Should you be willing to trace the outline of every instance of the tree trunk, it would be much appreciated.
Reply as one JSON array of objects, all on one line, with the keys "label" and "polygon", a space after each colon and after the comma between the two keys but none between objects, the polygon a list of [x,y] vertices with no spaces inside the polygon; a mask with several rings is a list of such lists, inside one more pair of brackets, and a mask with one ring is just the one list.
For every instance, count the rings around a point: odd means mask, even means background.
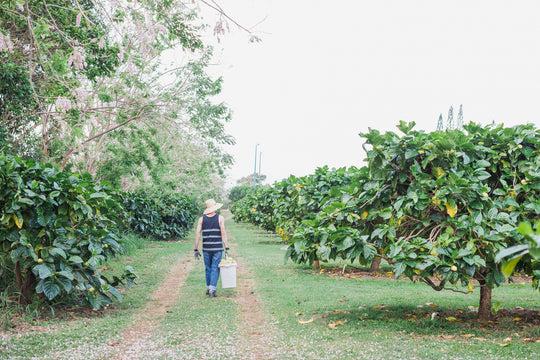
[{"label": "tree trunk", "polygon": [[314,268],[319,268],[320,266],[319,260],[314,260],[313,265]]},{"label": "tree trunk", "polygon": [[34,283],[35,277],[32,271],[26,271],[23,275],[23,271],[20,266],[20,262],[15,262],[15,273],[16,283],[19,294],[18,303],[22,305],[27,305],[31,303],[31,291],[33,283]]},{"label": "tree trunk", "polygon": [[382,258],[377,256],[377,257],[374,258],[371,264],[370,271],[371,273],[375,273],[379,271],[380,264],[382,259],[380,259]]},{"label": "tree trunk", "polygon": [[478,311],[478,320],[483,322],[490,320],[492,316],[491,309],[491,301],[492,289],[485,285],[484,280],[479,284],[481,285],[480,290],[480,301]]}]

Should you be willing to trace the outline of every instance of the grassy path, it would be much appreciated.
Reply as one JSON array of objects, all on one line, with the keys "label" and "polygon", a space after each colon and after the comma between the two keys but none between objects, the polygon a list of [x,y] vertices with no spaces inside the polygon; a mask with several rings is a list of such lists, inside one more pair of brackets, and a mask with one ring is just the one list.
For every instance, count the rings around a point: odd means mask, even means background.
[{"label": "grassy path", "polygon": [[139,352],[148,346],[147,341],[150,336],[153,332],[155,327],[165,316],[169,308],[173,305],[193,266],[193,260],[182,258],[171,270],[165,280],[153,294],[150,302],[147,303],[145,308],[136,318],[122,335],[121,340],[111,358],[114,359],[125,359],[127,360],[137,358]]},{"label": "grassy path", "polygon": [[[193,236],[182,242],[154,243],[132,256],[110,265],[110,271],[117,271],[127,264],[133,265],[140,277],[137,286],[123,292],[124,302],[116,305],[117,309],[100,314],[81,314],[72,319],[40,321],[39,325],[0,333],[0,359],[298,359],[537,359],[540,352],[540,294],[532,290],[529,284],[510,284],[494,291],[494,303],[501,302],[501,316],[489,324],[478,324],[469,308],[478,304],[478,294],[468,295],[434,291],[422,284],[382,277],[343,278],[339,273],[329,276],[333,266],[343,268],[344,263],[330,264],[320,272],[308,267],[283,262],[283,245],[277,237],[262,232],[252,227],[227,220],[232,255],[238,262],[236,289],[221,289],[218,284],[218,298],[208,298],[205,294],[204,263],[192,259]],[[526,316],[512,312],[519,306],[536,310]],[[435,311],[439,315],[432,320],[431,316]]]}]

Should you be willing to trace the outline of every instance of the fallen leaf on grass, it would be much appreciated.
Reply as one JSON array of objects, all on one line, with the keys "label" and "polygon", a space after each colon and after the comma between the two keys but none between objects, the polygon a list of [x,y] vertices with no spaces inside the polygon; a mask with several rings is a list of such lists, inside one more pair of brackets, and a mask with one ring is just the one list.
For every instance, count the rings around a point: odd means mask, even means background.
[{"label": "fallen leaf on grass", "polygon": [[446,317],[445,319],[450,322],[460,322],[461,320],[451,316],[450,317]]},{"label": "fallen leaf on grass", "polygon": [[516,322],[523,320],[519,317],[517,317],[513,319],[515,320],[513,321],[517,321]]},{"label": "fallen leaf on grass", "polygon": [[344,322],[342,321],[335,321],[337,322],[332,322],[328,324],[328,327],[332,329],[340,325],[344,325]]},{"label": "fallen leaf on grass", "polygon": [[429,302],[425,304],[425,305],[433,307],[434,307],[438,306],[434,303]]},{"label": "fallen leaf on grass", "polygon": [[505,347],[510,346],[510,343],[501,343],[499,344],[501,347]]},{"label": "fallen leaf on grass", "polygon": [[332,312],[337,314],[339,313],[348,314],[351,312],[342,310],[339,309],[335,309],[337,310],[333,310]]},{"label": "fallen leaf on grass", "polygon": [[461,337],[469,338],[475,335],[471,334],[465,334],[460,336],[463,336]]},{"label": "fallen leaf on grass", "polygon": [[472,339],[476,340],[483,341],[488,341],[488,339],[480,337],[475,337]]},{"label": "fallen leaf on grass", "polygon": [[456,337],[453,335],[440,335],[439,337],[443,338],[444,339],[453,339]]},{"label": "fallen leaf on grass", "polygon": [[339,299],[336,301],[341,302],[346,302],[350,300],[345,299]]},{"label": "fallen leaf on grass", "polygon": [[304,313],[302,312],[298,312],[294,315],[297,316],[304,315]]},{"label": "fallen leaf on grass", "polygon": [[314,321],[314,320],[313,316],[311,319],[307,320],[298,319],[298,322],[301,324],[306,324],[310,323]]}]

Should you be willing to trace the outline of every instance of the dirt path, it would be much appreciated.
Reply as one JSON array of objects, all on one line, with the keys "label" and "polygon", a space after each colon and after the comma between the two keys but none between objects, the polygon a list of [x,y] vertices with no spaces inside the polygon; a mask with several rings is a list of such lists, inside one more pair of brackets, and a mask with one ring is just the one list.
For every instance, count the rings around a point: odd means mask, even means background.
[{"label": "dirt path", "polygon": [[[171,270],[164,282],[160,284],[145,308],[136,318],[122,335],[122,341],[114,346],[114,350],[109,359],[137,359],[140,354],[144,354],[149,345],[148,340],[152,335],[156,327],[165,317],[168,309],[175,304],[181,294],[181,290],[194,265],[194,260],[189,256],[179,260]],[[232,299],[235,303],[237,309],[240,333],[240,341],[237,345],[236,354],[243,354],[241,359],[269,359],[273,357],[272,352],[276,350],[271,346],[273,337],[275,333],[273,326],[269,325],[265,318],[262,302],[256,292],[256,282],[254,273],[247,266],[243,258],[239,256],[234,256],[237,263],[237,285],[236,294]],[[236,254],[236,244],[234,236],[228,228],[228,235],[233,253]]]},{"label": "dirt path", "polygon": [[272,347],[274,331],[273,327],[266,322],[262,303],[256,292],[256,283],[253,272],[247,267],[244,261],[241,257],[237,257],[237,294],[234,300],[237,305],[239,316],[241,335],[241,341],[238,345],[240,349],[238,353],[245,354],[244,359],[268,359],[272,358],[272,352],[276,350]]},{"label": "dirt path", "polygon": [[115,350],[110,359],[124,359],[129,360],[136,359],[141,350],[146,348],[147,339],[151,336],[155,327],[165,316],[169,308],[174,305],[187,278],[193,266],[193,260],[189,257],[180,259],[171,270],[164,282],[159,285],[157,290],[153,294],[145,309],[140,313],[128,329],[123,333],[121,342],[115,346]]}]

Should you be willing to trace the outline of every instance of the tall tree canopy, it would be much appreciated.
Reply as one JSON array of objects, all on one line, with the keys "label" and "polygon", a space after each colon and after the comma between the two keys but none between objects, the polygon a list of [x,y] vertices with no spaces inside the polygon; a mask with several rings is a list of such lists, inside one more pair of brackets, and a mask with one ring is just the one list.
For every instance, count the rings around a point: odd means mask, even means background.
[{"label": "tall tree canopy", "polygon": [[221,151],[221,145],[234,143],[234,139],[225,133],[224,124],[230,120],[230,112],[224,104],[216,104],[211,99],[221,91],[221,79],[212,79],[205,73],[212,51],[201,42],[201,28],[197,23],[196,7],[187,7],[183,2],[163,0],[124,1],[120,0],[8,0],[0,3],[0,118],[2,122],[0,146],[16,154],[53,162],[76,171],[84,171],[128,188],[140,186],[197,193],[201,185],[219,183],[224,170],[232,163],[231,157]]}]

